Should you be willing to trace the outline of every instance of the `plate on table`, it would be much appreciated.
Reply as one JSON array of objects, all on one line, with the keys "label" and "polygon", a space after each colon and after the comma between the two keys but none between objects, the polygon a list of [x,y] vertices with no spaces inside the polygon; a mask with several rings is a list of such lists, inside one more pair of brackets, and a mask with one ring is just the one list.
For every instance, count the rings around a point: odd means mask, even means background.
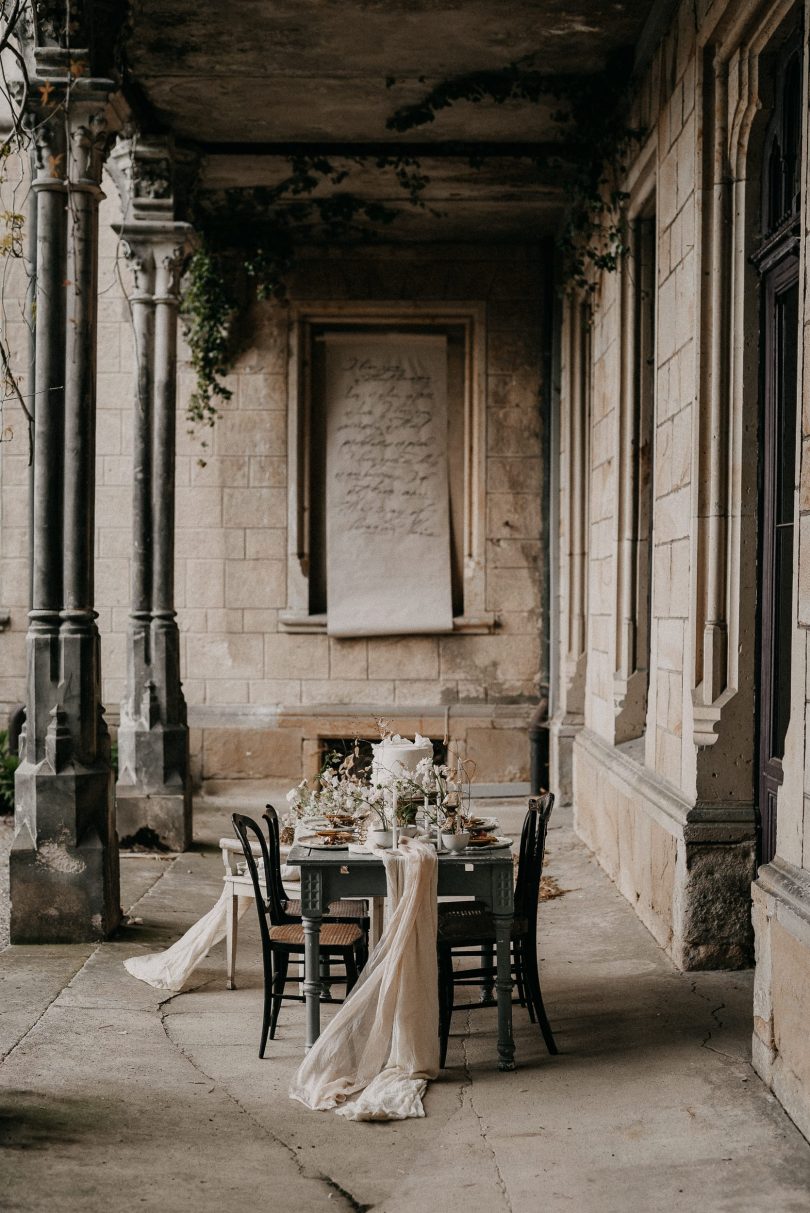
[{"label": "plate on table", "polygon": [[497,849],[510,848],[513,844],[513,839],[506,837],[488,837],[479,841],[471,840],[470,844],[465,848],[465,852],[484,852]]},{"label": "plate on table", "polygon": [[346,850],[351,843],[357,841],[356,838],[348,838],[344,835],[340,837],[324,837],[321,835],[309,835],[300,837],[297,841],[299,845],[307,847],[311,849],[320,849],[332,851],[341,850]]},{"label": "plate on table", "polygon": [[499,823],[497,819],[491,817],[485,818],[477,817],[469,818],[466,824],[467,828],[473,831],[478,831],[482,830],[493,831],[499,827]]}]

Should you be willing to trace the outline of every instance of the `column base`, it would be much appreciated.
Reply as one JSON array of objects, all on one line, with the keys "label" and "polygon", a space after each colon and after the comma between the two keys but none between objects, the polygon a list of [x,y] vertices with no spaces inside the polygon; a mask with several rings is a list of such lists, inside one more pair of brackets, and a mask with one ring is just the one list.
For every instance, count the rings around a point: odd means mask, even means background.
[{"label": "column base", "polygon": [[553,716],[549,724],[550,740],[550,783],[558,807],[571,805],[573,801],[573,759],[574,741],[582,726],[581,718],[571,718],[563,716]]},{"label": "column base", "polygon": [[613,747],[589,730],[581,730],[574,746],[575,829],[659,944],[681,970],[738,969],[749,967],[753,960],[753,935],[751,923],[751,883],[755,875],[755,823],[752,805],[695,805],[632,756],[626,747]]},{"label": "column base", "polygon": [[188,748],[188,730],[185,725],[165,726],[158,724],[148,728],[124,719],[119,727],[118,740],[119,778],[116,787],[116,821],[121,847],[136,844],[157,850],[185,851],[190,847],[192,840],[192,806]]},{"label": "column base", "polygon": [[149,792],[145,792],[131,785],[118,784],[116,788],[116,822],[121,847],[126,848],[135,844],[152,849],[181,852],[190,849],[193,835],[192,820],[192,803],[190,789],[165,788]]},{"label": "column base", "polygon": [[24,762],[17,771],[16,786],[18,804],[17,825],[9,859],[10,895],[10,937],[12,944],[82,943],[106,939],[120,923],[118,851],[111,797],[110,768],[68,767],[56,774],[43,763],[36,767]]}]

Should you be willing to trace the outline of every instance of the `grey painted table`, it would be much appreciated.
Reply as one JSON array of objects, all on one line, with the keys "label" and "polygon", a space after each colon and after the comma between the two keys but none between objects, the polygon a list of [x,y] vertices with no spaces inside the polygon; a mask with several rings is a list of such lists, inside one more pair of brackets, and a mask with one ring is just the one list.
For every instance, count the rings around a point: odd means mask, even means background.
[{"label": "grey painted table", "polygon": [[[386,896],[386,880],[383,862],[379,856],[308,848],[299,844],[292,847],[286,862],[301,868],[301,902],[305,941],[305,972],[304,991],[307,1015],[306,1048],[310,1048],[320,1034],[320,927],[326,905],[341,898],[369,898]],[[501,1070],[515,1070],[512,1021],[511,932],[514,910],[514,886],[512,848],[480,853],[455,855],[444,853],[439,856],[438,896],[476,897],[490,907],[495,921],[497,962],[496,987],[498,1011],[498,1065]]]}]

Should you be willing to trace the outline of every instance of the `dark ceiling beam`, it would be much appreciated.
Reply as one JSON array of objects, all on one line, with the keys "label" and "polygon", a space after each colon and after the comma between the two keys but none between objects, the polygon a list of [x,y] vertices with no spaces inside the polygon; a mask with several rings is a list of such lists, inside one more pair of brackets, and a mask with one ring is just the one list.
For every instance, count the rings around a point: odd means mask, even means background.
[{"label": "dark ceiling beam", "polygon": [[551,156],[564,157],[566,144],[552,141],[536,142],[495,141],[409,142],[391,140],[383,142],[217,142],[200,144],[199,149],[205,156],[275,156],[288,158],[293,156],[358,157],[370,158],[399,156],[420,159],[487,157],[546,159]]}]

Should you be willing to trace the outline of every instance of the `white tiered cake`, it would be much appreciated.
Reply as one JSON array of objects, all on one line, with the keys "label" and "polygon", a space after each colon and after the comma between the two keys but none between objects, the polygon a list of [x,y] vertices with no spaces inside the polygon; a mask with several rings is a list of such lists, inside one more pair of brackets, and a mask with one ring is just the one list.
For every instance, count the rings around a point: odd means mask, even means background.
[{"label": "white tiered cake", "polygon": [[421,759],[432,757],[433,749],[431,741],[417,734],[413,742],[396,735],[383,739],[380,743],[372,745],[373,754],[371,780],[374,785],[388,785],[401,776],[414,772]]}]

